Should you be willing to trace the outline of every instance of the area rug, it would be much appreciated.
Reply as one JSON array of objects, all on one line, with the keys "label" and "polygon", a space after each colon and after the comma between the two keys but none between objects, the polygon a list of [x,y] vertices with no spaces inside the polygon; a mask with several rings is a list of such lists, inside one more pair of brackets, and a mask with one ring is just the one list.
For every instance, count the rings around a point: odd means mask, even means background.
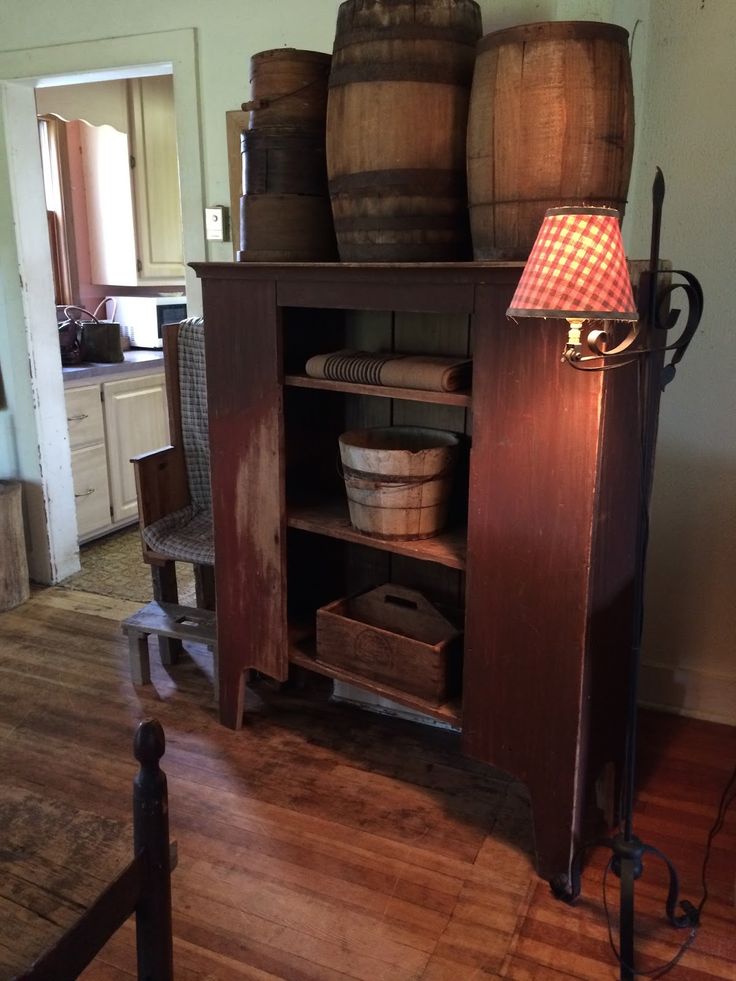
[{"label": "area rug", "polygon": [[[136,528],[119,531],[84,545],[80,549],[81,571],[60,583],[61,587],[138,602],[145,604],[153,598],[150,569],[142,558],[139,532]],[[177,563],[176,569],[179,588],[179,601],[184,605],[195,605],[194,577],[192,567],[185,563]]]}]

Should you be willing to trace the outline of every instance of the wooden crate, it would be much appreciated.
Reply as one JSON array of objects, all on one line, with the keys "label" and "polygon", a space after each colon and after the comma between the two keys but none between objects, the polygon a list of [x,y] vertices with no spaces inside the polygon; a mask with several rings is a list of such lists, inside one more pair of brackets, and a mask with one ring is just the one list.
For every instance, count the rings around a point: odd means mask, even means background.
[{"label": "wooden crate", "polygon": [[317,610],[317,655],[322,662],[350,670],[372,681],[388,685],[438,705],[457,694],[460,689],[462,654],[462,632],[420,593],[388,582],[364,594],[337,600]]}]

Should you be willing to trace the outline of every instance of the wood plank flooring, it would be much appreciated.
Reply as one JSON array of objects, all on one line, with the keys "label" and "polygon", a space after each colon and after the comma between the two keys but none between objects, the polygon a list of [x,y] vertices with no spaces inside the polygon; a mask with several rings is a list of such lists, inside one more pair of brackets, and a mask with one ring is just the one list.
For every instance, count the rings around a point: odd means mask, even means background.
[{"label": "wood plank flooring", "polygon": [[[212,664],[207,649],[192,647],[180,665],[163,670],[152,639],[152,686],[134,688],[127,668],[127,643],[118,625],[140,605],[80,592],[51,589],[37,591],[25,606],[0,616],[0,766],[4,783],[128,823],[134,768],[130,742],[138,719],[155,715],[165,727],[172,836],[178,840],[179,865],[173,876],[173,914],[177,981],[233,981],[241,979],[300,981],[481,981],[486,978],[535,979],[602,979],[619,977],[609,946],[600,900],[604,853],[594,853],[584,878],[584,896],[574,910],[555,902],[532,870],[530,816],[523,786],[504,775],[461,757],[454,734],[378,717],[326,701],[325,687],[280,691],[265,685],[250,695],[252,710],[243,732],[231,732],[217,724],[211,686]],[[698,901],[705,839],[736,754],[736,729],[648,713],[642,716],[640,782],[636,823],[637,834],[666,852],[678,866],[685,896]],[[736,979],[736,810],[733,806],[712,853],[709,874],[710,897],[698,939],[669,976],[674,980]],[[663,878],[652,862],[637,887],[640,967],[649,969],[671,958],[683,936],[662,923]],[[119,981],[135,977],[134,926],[130,920],[83,975],[84,981]],[[610,886],[612,908],[617,905],[615,879]]]}]

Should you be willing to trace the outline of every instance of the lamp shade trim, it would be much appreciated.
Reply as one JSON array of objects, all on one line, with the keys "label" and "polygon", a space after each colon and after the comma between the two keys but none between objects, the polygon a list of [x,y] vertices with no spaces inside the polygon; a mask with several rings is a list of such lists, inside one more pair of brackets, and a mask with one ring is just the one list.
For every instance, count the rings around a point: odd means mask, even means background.
[{"label": "lamp shade trim", "polygon": [[639,317],[639,312],[625,313],[606,311],[588,311],[582,312],[575,310],[531,309],[509,307],[506,312],[508,317],[514,318],[565,319],[637,321]]}]

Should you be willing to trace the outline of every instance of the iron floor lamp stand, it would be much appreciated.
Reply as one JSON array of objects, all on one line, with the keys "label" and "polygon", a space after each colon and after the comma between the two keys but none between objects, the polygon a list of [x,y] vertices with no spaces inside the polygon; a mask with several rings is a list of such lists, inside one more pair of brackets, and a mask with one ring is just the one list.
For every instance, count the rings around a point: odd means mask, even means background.
[{"label": "iron floor lamp stand", "polygon": [[[658,977],[674,965],[694,939],[699,919],[699,910],[689,901],[679,902],[679,880],[673,864],[661,851],[637,837],[633,829],[633,813],[635,789],[638,685],[643,618],[644,573],[648,539],[650,479],[643,467],[641,477],[641,495],[637,537],[637,556],[634,589],[635,603],[629,664],[626,716],[626,742],[622,776],[619,832],[579,849],[573,858],[570,874],[557,877],[550,882],[554,896],[570,905],[580,896],[582,860],[588,848],[598,845],[608,848],[611,853],[604,875],[604,906],[607,876],[610,870],[620,879],[619,947],[616,952],[620,963],[622,981],[627,981],[641,975]],[[659,317],[662,300],[679,287],[686,292],[689,307],[687,322],[681,337],[673,344],[651,349],[636,347],[640,327],[632,328],[629,337],[615,349],[605,351],[605,335],[595,331],[588,343],[593,352],[588,357],[568,348],[562,358],[582,370],[604,370],[636,360],[641,367],[641,357],[652,351],[675,350],[672,360],[663,370],[662,388],[674,377],[676,364],[682,357],[698,325],[702,312],[703,296],[701,286],[692,274],[677,270],[672,273],[682,275],[685,283],[671,283],[661,290],[657,289],[661,216],[665,188],[662,173],[658,168],[653,187],[652,235],[649,270],[640,286],[638,304],[640,321],[653,328],[668,330],[677,322],[680,310],[673,310],[664,318]],[[665,904],[666,919],[677,929],[690,929],[690,934],[673,960],[651,971],[637,972],[634,962],[634,902],[635,882],[642,875],[644,855],[660,859],[668,870],[669,886]],[[648,436],[643,421],[643,394],[640,387],[640,417],[643,461],[649,458]],[[580,362],[598,362],[590,365]]]}]

